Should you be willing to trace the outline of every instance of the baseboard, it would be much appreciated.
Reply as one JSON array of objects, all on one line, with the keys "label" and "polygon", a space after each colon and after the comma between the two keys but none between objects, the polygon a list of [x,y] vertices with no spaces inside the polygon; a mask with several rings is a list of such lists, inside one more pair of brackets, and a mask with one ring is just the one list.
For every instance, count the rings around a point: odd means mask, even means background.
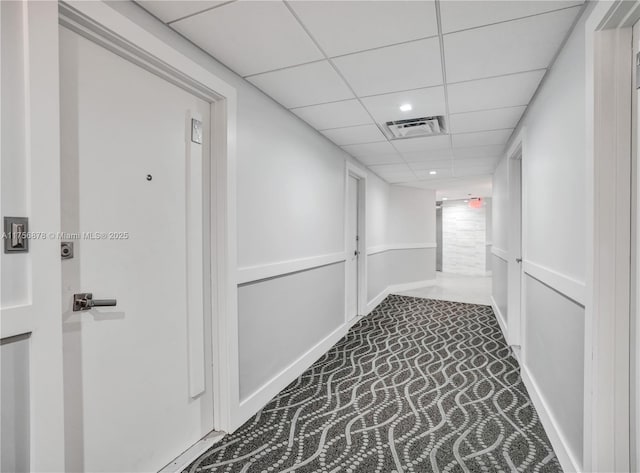
[{"label": "baseboard", "polygon": [[393,293],[401,292],[435,285],[437,281],[435,279],[431,280],[425,280],[408,283],[398,284],[389,286],[382,291],[367,304],[367,315],[373,311],[387,296]]},{"label": "baseboard", "polygon": [[240,426],[259,411],[274,397],[323,355],[345,335],[352,326],[362,319],[362,315],[344,323],[306,352],[296,360],[268,381],[255,392],[240,403],[238,411],[238,417],[236,425]]},{"label": "baseboard", "polygon": [[213,431],[197,442],[183,453],[177,457],[159,471],[159,473],[178,473],[183,471],[192,463],[216,443],[222,440],[225,435],[224,432]]},{"label": "baseboard", "polygon": [[525,385],[547,435],[562,468],[565,473],[576,472],[580,472],[578,461],[572,453],[564,436],[558,427],[558,424],[548,407],[534,379],[525,364],[519,363],[521,373],[521,377]]},{"label": "baseboard", "polygon": [[504,337],[508,344],[507,328],[505,324],[505,319],[503,315],[498,306],[498,305],[493,296],[491,296],[491,305],[495,314]]},{"label": "baseboard", "polygon": [[367,315],[371,313],[389,294],[389,288],[387,287],[382,291],[367,304],[367,312],[366,310]]},{"label": "baseboard", "polygon": [[436,284],[436,279],[431,279],[429,280],[425,280],[399,284],[393,285],[388,286],[387,290],[389,294],[393,293],[407,291],[432,286]]}]

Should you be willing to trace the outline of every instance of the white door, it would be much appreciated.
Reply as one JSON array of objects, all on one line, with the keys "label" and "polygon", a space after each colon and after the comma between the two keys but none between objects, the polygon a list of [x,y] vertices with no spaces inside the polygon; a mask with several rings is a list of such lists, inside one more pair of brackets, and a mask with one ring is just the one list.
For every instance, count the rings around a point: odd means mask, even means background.
[{"label": "white door", "polygon": [[[65,28],[61,28],[60,42],[62,169],[62,230],[74,245],[74,258],[62,260],[65,374],[65,403],[67,471],[114,472],[157,471],[213,429],[210,320],[205,316],[208,297],[203,281],[207,274],[203,254],[207,193],[203,178],[206,174],[210,104]],[[94,299],[116,299],[118,305],[82,311],[72,311],[74,294],[92,293]],[[203,144],[191,141],[191,117],[200,118]]]},{"label": "white door", "polygon": [[346,308],[347,320],[351,320],[358,315],[358,273],[359,251],[358,218],[358,208],[359,204],[358,199],[359,180],[349,174],[347,189],[347,242],[346,246],[347,252],[347,279],[346,277],[347,289],[346,293],[347,301]]}]

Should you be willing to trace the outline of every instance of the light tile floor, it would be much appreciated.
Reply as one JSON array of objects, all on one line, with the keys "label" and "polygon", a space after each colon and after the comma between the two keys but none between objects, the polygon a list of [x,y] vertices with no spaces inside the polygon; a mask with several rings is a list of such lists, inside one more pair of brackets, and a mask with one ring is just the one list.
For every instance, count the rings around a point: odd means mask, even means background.
[{"label": "light tile floor", "polygon": [[487,305],[491,305],[492,278],[489,276],[470,276],[448,273],[436,272],[436,284],[433,286],[412,290],[400,292],[398,294],[409,296],[459,302]]}]

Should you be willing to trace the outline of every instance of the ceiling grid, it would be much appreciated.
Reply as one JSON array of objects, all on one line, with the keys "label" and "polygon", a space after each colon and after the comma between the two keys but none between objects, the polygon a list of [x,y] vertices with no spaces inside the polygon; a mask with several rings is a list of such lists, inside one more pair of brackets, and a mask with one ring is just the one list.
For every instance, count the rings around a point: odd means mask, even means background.
[{"label": "ceiling grid", "polygon": [[[583,1],[545,0],[489,1],[409,0],[376,1],[324,0],[138,1],[138,4],[310,124],[388,182],[433,189],[464,182],[489,180],[508,140],[582,10]],[[446,116],[446,135],[390,140],[385,122],[440,115]]]}]

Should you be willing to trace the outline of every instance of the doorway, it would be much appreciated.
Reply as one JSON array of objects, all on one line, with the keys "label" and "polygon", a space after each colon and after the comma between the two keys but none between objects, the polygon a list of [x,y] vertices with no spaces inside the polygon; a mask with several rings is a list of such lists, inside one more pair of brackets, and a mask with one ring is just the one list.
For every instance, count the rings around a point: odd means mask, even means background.
[{"label": "doorway", "polygon": [[347,216],[346,239],[347,260],[346,261],[346,297],[347,301],[346,306],[346,317],[347,321],[353,320],[360,312],[358,297],[360,284],[358,271],[360,255],[359,234],[359,191],[360,181],[356,176],[349,174],[347,184]]},{"label": "doorway", "polygon": [[65,419],[67,471],[157,471],[213,429],[213,397],[211,293],[205,282],[211,279],[208,250],[210,246],[209,223],[209,133],[211,104],[68,29],[60,27],[61,120],[61,224],[63,245],[62,288],[64,343]]},{"label": "doorway", "polygon": [[515,139],[514,148],[509,152],[508,169],[509,206],[509,225],[508,230],[509,258],[507,268],[508,277],[507,292],[508,317],[507,330],[510,345],[520,347],[522,342],[522,336],[521,332],[523,313],[522,292],[523,276],[522,207],[522,188],[523,184],[522,163],[522,134]]},{"label": "doorway", "polygon": [[366,220],[365,214],[366,208],[366,176],[365,172],[347,162],[345,180],[345,318],[346,322],[352,322],[359,315],[364,315],[366,308],[366,228],[365,224]]}]

